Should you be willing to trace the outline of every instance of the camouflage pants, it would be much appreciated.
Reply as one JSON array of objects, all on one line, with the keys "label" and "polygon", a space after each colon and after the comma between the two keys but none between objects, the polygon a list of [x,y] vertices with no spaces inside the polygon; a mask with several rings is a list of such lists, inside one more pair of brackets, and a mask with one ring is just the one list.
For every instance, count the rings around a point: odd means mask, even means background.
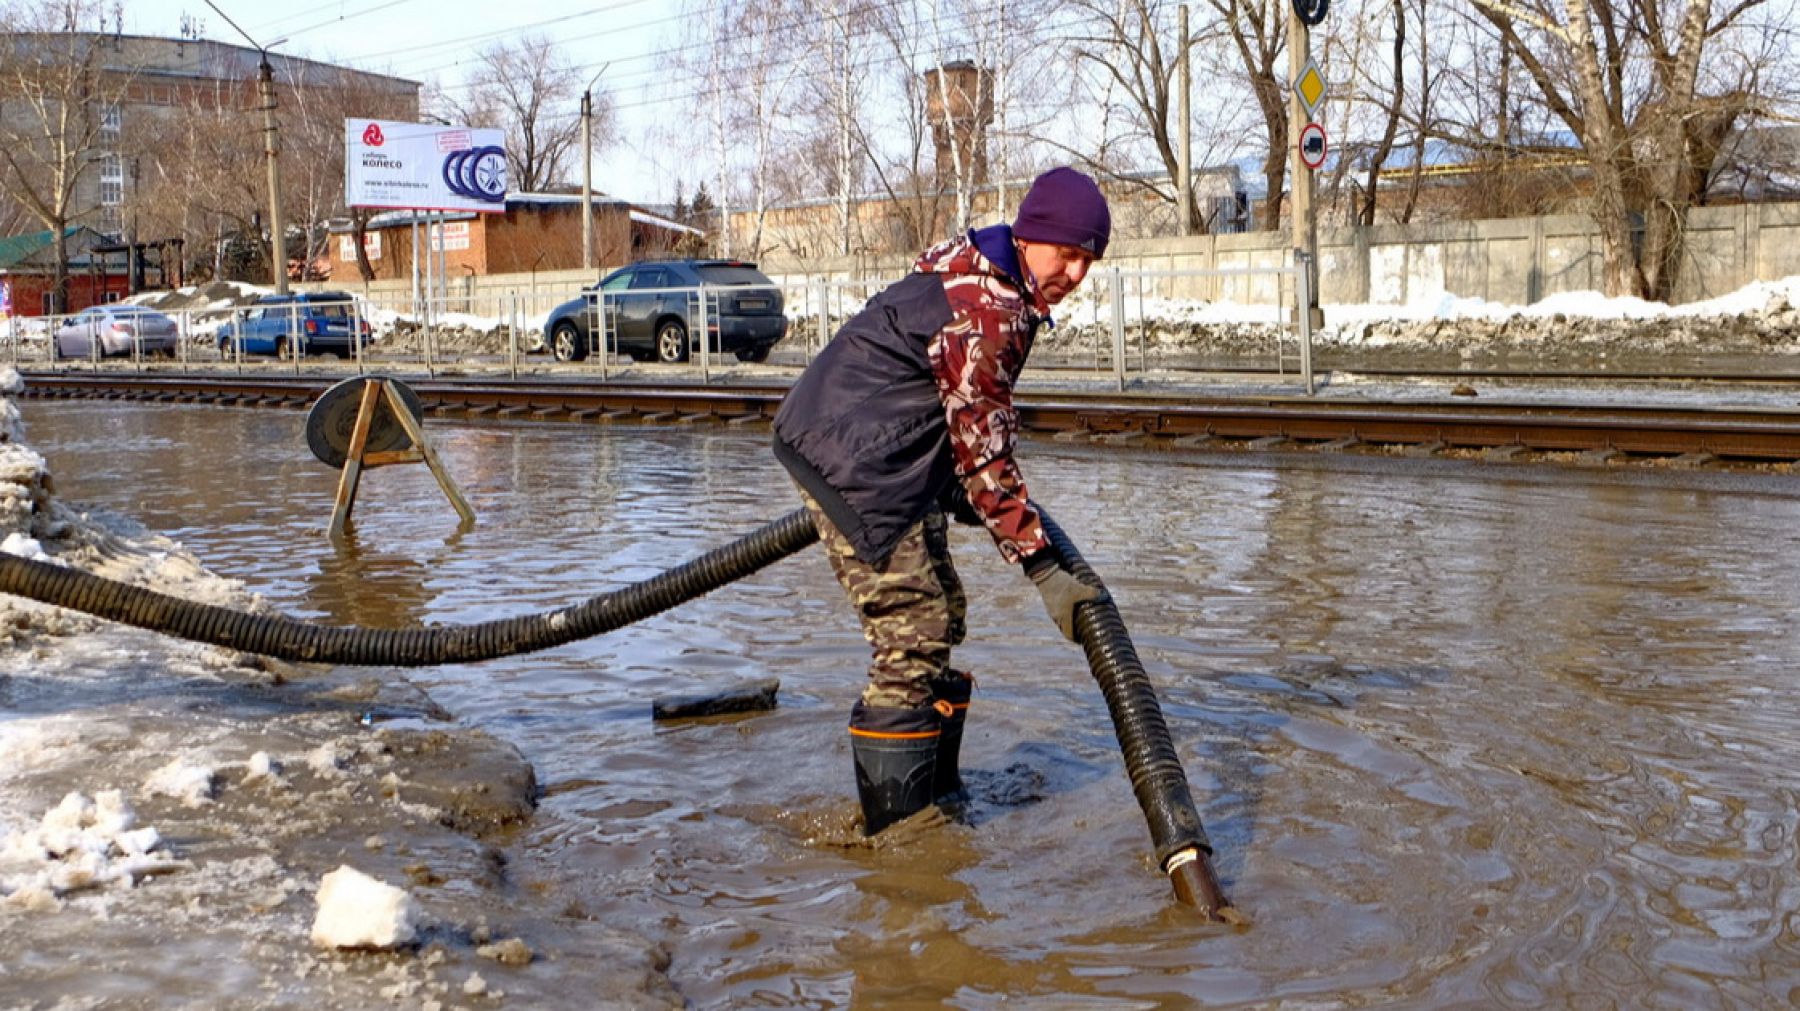
[{"label": "camouflage pants", "polygon": [[914,707],[925,705],[932,697],[931,679],[947,669],[951,648],[962,642],[965,634],[966,596],[949,554],[947,520],[935,509],[906,532],[888,558],[878,566],[859,560],[852,545],[804,490],[800,493],[818,531],[836,576],[857,611],[873,656],[862,701],[869,706]]}]

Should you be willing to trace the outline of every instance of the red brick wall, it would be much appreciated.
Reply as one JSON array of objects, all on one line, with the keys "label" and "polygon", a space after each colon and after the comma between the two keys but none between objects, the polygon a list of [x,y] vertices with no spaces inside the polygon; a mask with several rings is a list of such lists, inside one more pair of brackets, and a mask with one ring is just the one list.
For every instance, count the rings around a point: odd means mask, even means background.
[{"label": "red brick wall", "polygon": [[[128,279],[123,273],[93,277],[87,274],[71,272],[68,279],[68,304],[65,311],[73,313],[107,300],[105,296],[111,294],[123,299],[128,290]],[[3,279],[10,284],[13,314],[17,316],[38,316],[46,313],[45,299],[53,286],[53,276],[46,274],[6,274]]]},{"label": "red brick wall", "polygon": [[[453,229],[466,227],[467,249],[448,249],[445,255],[447,275],[452,278],[470,275],[575,269],[582,267],[580,206],[576,205],[515,209],[502,214],[482,214],[472,221],[450,223]],[[621,265],[632,260],[629,218],[623,208],[597,207],[595,213],[595,258],[600,267]],[[412,267],[412,242],[410,225],[381,229],[381,259],[370,261],[378,279],[410,278]],[[359,279],[354,261],[345,261],[335,235],[331,251],[334,282],[352,283]],[[459,244],[462,238],[452,234],[451,245]],[[421,225],[421,254],[426,243]]]}]

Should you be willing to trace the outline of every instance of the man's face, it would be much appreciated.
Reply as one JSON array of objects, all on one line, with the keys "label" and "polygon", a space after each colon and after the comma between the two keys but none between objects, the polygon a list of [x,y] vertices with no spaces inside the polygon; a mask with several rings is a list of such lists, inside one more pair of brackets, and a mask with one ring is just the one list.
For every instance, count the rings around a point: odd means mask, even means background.
[{"label": "man's face", "polygon": [[1081,284],[1095,260],[1091,253],[1073,246],[1019,240],[1024,267],[1035,281],[1040,292],[1051,305],[1057,304],[1070,294]]}]

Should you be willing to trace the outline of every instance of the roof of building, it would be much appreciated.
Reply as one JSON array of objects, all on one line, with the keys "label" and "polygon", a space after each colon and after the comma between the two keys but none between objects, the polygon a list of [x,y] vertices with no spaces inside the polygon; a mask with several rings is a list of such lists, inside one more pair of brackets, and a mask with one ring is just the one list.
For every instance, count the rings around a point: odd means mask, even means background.
[{"label": "roof of building", "polygon": [[[17,50],[27,47],[42,47],[47,38],[65,46],[83,42],[99,42],[107,52],[106,69],[156,77],[174,77],[207,80],[243,80],[256,76],[264,53],[252,47],[212,39],[139,35],[109,32],[0,32],[0,38]],[[421,86],[419,81],[278,52],[268,52],[268,59],[281,81],[290,84],[305,82],[319,70],[350,74],[414,92]]]},{"label": "roof of building", "polygon": [[[54,266],[50,259],[54,245],[55,234],[51,229],[37,232],[0,237],[0,270],[16,270],[22,267],[48,268]],[[85,225],[66,226],[64,233],[66,240],[87,240],[83,242],[67,242],[70,266],[86,267],[89,258],[84,255],[86,248],[105,237]]]},{"label": "roof of building", "polygon": [[[377,214],[370,219],[367,228],[384,229],[438,221],[467,221],[479,216],[472,212],[440,212],[420,210],[394,210]],[[592,201],[596,207],[626,208],[632,221],[668,230],[685,232],[697,235],[704,234],[702,230],[641,209],[622,200],[595,191]],[[584,198],[578,193],[513,192],[507,194],[506,203],[509,210],[521,207],[579,206]],[[351,228],[348,223],[334,223],[331,230],[335,232],[349,232]]]}]

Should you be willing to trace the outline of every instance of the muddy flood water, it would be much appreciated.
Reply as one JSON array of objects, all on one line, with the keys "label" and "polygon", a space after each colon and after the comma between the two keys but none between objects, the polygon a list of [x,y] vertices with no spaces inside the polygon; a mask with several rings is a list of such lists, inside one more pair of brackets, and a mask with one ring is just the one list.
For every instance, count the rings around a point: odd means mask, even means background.
[{"label": "muddy flood water", "polygon": [[[1110,585],[1157,686],[1229,891],[1254,923],[1243,931],[1199,924],[1172,901],[1126,778],[1105,707],[1078,651],[1058,638],[1032,589],[978,534],[959,528],[954,546],[973,600],[963,661],[979,678],[963,759],[975,798],[968,824],[921,825],[890,846],[850,845],[853,786],[844,723],[867,657],[851,613],[816,548],[697,602],[610,635],[530,657],[405,674],[457,719],[512,743],[534,764],[544,794],[535,820],[507,844],[523,863],[552,869],[544,915],[583,917],[663,946],[671,985],[694,1007],[1522,1007],[1714,1008],[1790,1006],[1800,999],[1800,640],[1794,560],[1800,493],[1792,478],[1469,466],[1418,461],[1136,454],[1033,442],[1022,453],[1029,482]],[[365,478],[353,544],[339,551],[324,536],[336,477],[305,450],[302,412],[25,402],[28,439],[49,461],[61,497],[132,515],[297,617],[374,626],[472,622],[556,607],[655,573],[792,509],[797,500],[757,431],[432,421],[430,431],[481,519],[465,534],[423,467],[384,468]],[[756,716],[670,725],[650,721],[653,698],[779,676],[781,707]],[[548,958],[529,967],[580,1008],[591,965]]]}]

